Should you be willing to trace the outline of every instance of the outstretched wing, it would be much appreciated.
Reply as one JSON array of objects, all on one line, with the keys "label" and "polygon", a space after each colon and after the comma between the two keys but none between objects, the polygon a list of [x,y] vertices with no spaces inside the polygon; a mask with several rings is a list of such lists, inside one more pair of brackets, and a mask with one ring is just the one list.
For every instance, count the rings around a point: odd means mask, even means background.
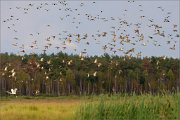
[{"label": "outstretched wing", "polygon": [[7,91],[5,91],[9,94],[13,94],[11,92]]},{"label": "outstretched wing", "polygon": [[16,94],[16,90],[18,89],[11,89],[12,94]]},{"label": "outstretched wing", "polygon": [[11,88],[11,94],[15,93],[14,92],[13,88],[12,90]]}]

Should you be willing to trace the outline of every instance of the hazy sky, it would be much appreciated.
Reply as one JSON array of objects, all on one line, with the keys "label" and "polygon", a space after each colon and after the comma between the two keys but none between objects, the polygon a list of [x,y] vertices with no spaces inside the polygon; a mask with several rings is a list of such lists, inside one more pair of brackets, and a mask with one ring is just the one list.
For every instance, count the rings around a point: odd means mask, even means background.
[{"label": "hazy sky", "polygon": [[[1,1],[1,53],[7,52],[12,53],[18,53],[22,49],[18,48],[24,46],[24,50],[28,53],[34,52],[37,53],[41,53],[45,45],[51,42],[52,46],[46,51],[49,53],[56,53],[62,50],[63,51],[69,53],[76,53],[78,54],[85,49],[86,49],[88,55],[100,55],[104,53],[102,46],[107,45],[111,42],[113,44],[117,45],[113,48],[117,50],[116,55],[124,55],[123,51],[118,51],[117,48],[122,48],[126,51],[132,48],[136,48],[135,49],[134,55],[141,51],[143,56],[162,56],[164,55],[172,57],[179,57],[179,49],[180,45],[179,38],[174,36],[179,33],[179,1],[136,1],[130,3],[126,1],[95,1],[95,3],[92,1],[66,1],[67,5],[65,6],[55,1],[8,1]],[[63,50],[63,45],[62,44],[65,40],[68,34],[79,34],[83,37],[86,33],[88,35],[87,39],[83,40],[79,43],[75,42],[77,37],[73,36],[71,44],[66,44],[67,49]],[[128,44],[121,45],[119,39],[114,43],[112,41],[112,31],[115,31],[117,35],[117,39],[121,35],[129,35],[130,39],[132,43],[136,43],[136,45]],[[159,30],[162,32],[164,31],[165,37],[154,35],[154,27],[149,27],[152,23],[161,26],[163,27]],[[134,30],[139,29],[144,36],[144,40],[139,42]],[[108,33],[106,37],[98,37],[97,34],[101,34],[104,32]],[[47,37],[57,36],[52,41],[46,41]],[[126,21],[130,26],[121,25],[120,21]],[[34,41],[37,41],[37,47],[33,48],[29,47],[33,44]],[[112,54],[114,53],[107,48],[106,52]],[[134,24],[141,23],[140,28],[138,28]],[[96,19],[93,21],[87,20],[88,17]],[[164,22],[165,17],[168,17],[169,22]],[[168,48],[175,46],[175,51]],[[177,25],[177,28],[173,28],[173,25]],[[177,32],[173,32],[173,29],[177,29]],[[61,48],[57,50],[55,47],[57,46]],[[144,42],[148,46],[143,46]],[[150,40],[149,36],[154,37]],[[167,41],[170,41],[170,44],[167,44]],[[13,46],[12,44],[16,44],[18,46]],[[150,20],[154,19],[151,24]],[[141,16],[146,16],[143,18],[139,17]],[[95,38],[91,36],[95,34]],[[89,45],[85,44],[88,42],[90,43]],[[157,46],[154,46],[155,42]],[[78,49],[75,52],[74,49]],[[50,25],[49,27],[46,25]],[[162,46],[158,46],[160,44]]]}]

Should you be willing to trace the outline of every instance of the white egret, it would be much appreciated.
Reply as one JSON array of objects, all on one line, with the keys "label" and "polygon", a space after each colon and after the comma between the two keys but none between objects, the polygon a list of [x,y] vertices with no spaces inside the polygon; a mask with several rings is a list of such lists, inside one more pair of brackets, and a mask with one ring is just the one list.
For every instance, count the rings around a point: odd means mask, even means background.
[{"label": "white egret", "polygon": [[5,91],[9,94],[15,95],[17,91],[17,88],[13,89],[11,89],[11,92],[7,91]]}]

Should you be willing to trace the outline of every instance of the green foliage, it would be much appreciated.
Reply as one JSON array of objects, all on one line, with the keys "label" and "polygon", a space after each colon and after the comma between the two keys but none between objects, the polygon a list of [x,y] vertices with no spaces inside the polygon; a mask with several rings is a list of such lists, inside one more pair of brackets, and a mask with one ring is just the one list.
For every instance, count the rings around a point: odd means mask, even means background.
[{"label": "green foliage", "polygon": [[[0,94],[4,93],[9,90],[13,87],[17,87],[19,90],[21,95],[34,95],[33,93],[38,90],[49,95],[64,95],[68,93],[75,94],[100,94],[101,92],[106,93],[113,94],[114,92],[118,93],[122,93],[127,92],[130,94],[134,92],[140,94],[146,92],[155,94],[159,92],[164,91],[175,92],[177,87],[180,87],[178,83],[179,71],[180,73],[179,66],[180,59],[169,58],[163,59],[163,57],[139,58],[128,58],[124,56],[112,56],[105,54],[102,56],[93,56],[85,57],[84,60],[81,60],[78,55],[70,55],[59,52],[60,53],[50,55],[44,54],[36,55],[38,54],[19,56],[12,54],[0,54],[1,59],[0,78],[0,83],[2,87]],[[14,69],[17,75],[13,77],[10,75],[12,74],[11,69]],[[97,77],[93,76],[93,72],[97,71]],[[97,59],[97,63],[94,63],[95,59]],[[7,71],[3,70],[7,67]],[[89,77],[87,76],[89,73]]]},{"label": "green foliage", "polygon": [[167,73],[167,77],[170,81],[174,81],[175,79],[175,77],[173,72],[170,68],[169,71]]},{"label": "green foliage", "polygon": [[177,120],[179,119],[178,114],[179,116],[178,106],[178,95],[172,96],[174,95],[151,96],[153,95],[144,95],[138,96],[134,95],[132,96],[123,96],[125,97],[118,96],[114,96],[111,98],[106,98],[106,96],[101,96],[101,97],[97,102],[85,103],[82,104],[76,114],[76,119],[81,120],[160,120],[164,119],[173,120]]}]

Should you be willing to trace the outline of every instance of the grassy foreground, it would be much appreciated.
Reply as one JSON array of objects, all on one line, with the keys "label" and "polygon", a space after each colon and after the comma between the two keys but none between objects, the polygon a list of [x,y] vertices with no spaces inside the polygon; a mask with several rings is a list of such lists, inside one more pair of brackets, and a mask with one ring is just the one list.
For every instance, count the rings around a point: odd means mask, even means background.
[{"label": "grassy foreground", "polygon": [[178,120],[180,119],[179,114],[180,114],[179,109],[179,95],[165,95],[157,96],[147,95],[144,95],[140,96],[123,96],[125,97],[118,96],[114,96],[109,99],[104,100],[104,97],[100,97],[100,100],[96,102],[87,103],[87,102],[81,105],[81,106],[77,112],[78,116],[76,116],[76,120]]},{"label": "grassy foreground", "polygon": [[81,97],[63,97],[41,98],[27,98],[22,97],[14,98],[5,98],[1,99],[0,108],[0,120],[58,120],[75,120],[73,119],[82,120],[139,120],[176,120],[180,119],[179,117],[179,95],[160,95],[156,96],[148,95],[135,96],[137,95],[130,96],[126,96],[114,95],[110,97],[106,95],[99,95],[101,96]]},{"label": "grassy foreground", "polygon": [[7,101],[3,99],[1,102],[0,109],[0,120],[70,120],[72,119],[77,108],[80,103],[80,100],[71,98],[62,98],[40,98],[36,99],[24,98],[18,98],[16,99],[8,99]]}]

